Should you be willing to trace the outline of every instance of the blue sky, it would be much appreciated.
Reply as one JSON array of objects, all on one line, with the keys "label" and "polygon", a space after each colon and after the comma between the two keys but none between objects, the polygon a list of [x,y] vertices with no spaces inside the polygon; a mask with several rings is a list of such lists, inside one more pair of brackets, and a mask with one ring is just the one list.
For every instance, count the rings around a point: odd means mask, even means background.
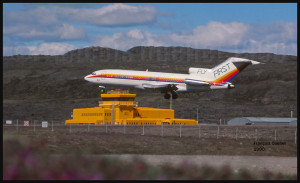
[{"label": "blue sky", "polygon": [[63,54],[70,50],[93,46],[108,47],[125,51],[135,46],[182,46],[200,49],[213,49],[232,52],[248,52],[255,53],[268,52],[278,54],[284,54],[297,55],[297,3],[291,3],[126,3],[122,4],[104,3],[99,4],[55,3],[44,4],[40,3],[3,3],[3,52],[5,56],[20,54],[25,55],[36,55],[40,54],[51,55]]}]

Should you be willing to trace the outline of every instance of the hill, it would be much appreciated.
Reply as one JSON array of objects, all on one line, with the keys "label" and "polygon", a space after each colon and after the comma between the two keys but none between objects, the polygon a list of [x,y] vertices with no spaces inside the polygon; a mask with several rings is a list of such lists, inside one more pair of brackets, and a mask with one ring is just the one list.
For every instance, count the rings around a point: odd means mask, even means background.
[{"label": "hill", "polygon": [[[199,122],[218,122],[219,118],[226,119],[239,116],[263,116],[290,117],[290,107],[297,111],[297,56],[279,55],[267,53],[233,53],[210,50],[197,49],[182,47],[136,47],[123,51],[99,47],[91,47],[71,51],[63,55],[53,56],[39,55],[35,56],[21,55],[3,57],[3,119],[53,119],[62,121],[70,118],[70,114],[73,108],[90,107],[97,106],[100,92],[97,85],[86,82],[82,77],[96,70],[105,69],[120,69],[145,70],[163,72],[187,73],[189,67],[205,67],[210,68],[231,56],[246,58],[266,63],[267,64],[249,66],[231,82],[237,87],[231,90],[223,90],[200,93],[194,93],[180,94],[179,98],[172,102],[177,118],[196,118],[196,108],[199,107]],[[137,93],[137,100],[140,106],[160,107],[169,108],[169,101],[165,100],[162,94],[139,90],[129,89],[133,93]]]}]

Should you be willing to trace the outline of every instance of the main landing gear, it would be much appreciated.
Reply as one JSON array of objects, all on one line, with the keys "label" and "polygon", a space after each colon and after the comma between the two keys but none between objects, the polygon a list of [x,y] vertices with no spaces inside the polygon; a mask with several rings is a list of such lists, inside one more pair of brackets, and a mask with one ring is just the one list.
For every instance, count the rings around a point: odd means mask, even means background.
[{"label": "main landing gear", "polygon": [[166,99],[170,99],[172,95],[172,99],[177,99],[178,98],[178,94],[174,91],[172,91],[170,95],[168,92],[165,93],[164,98]]},{"label": "main landing gear", "polygon": [[166,99],[170,99],[170,109],[172,109],[172,101],[173,99],[177,99],[178,97],[178,96],[177,92],[172,90],[169,94],[169,92],[165,92],[164,98]]},{"label": "main landing gear", "polygon": [[166,99],[170,99],[171,95],[169,93],[165,93],[164,98]]}]

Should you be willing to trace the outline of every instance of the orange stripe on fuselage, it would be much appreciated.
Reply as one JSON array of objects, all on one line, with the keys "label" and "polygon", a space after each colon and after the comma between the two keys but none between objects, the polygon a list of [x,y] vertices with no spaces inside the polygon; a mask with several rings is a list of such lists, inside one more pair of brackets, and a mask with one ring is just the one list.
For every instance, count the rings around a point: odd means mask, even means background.
[{"label": "orange stripe on fuselage", "polygon": [[[102,74],[98,75],[90,76],[90,78],[97,77],[114,78],[128,79],[143,80],[157,81],[168,82],[179,82],[184,83],[184,79],[172,78],[159,77],[143,76],[128,75],[116,74]],[[211,81],[205,81],[211,84],[221,84],[228,81],[231,78],[236,75],[239,71],[238,69],[235,69],[220,77],[215,80]],[[109,76],[113,76],[114,77],[109,77]],[[126,78],[127,77],[129,78]]]},{"label": "orange stripe on fuselage", "polygon": [[[99,77],[112,78],[108,76],[112,75],[113,77],[114,78],[128,79],[145,80],[159,81],[180,82],[184,82],[184,79],[174,78],[157,77],[145,76],[138,76],[130,75],[114,74],[102,74],[98,75],[90,76],[90,78],[97,77]],[[128,77],[130,78],[125,78]]]}]

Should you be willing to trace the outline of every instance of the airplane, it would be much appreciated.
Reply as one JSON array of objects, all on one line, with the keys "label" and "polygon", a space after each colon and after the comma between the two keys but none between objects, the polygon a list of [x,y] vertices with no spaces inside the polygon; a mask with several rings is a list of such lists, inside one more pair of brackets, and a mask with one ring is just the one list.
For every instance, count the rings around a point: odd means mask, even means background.
[{"label": "airplane", "polygon": [[169,100],[171,96],[173,100],[174,99],[178,98],[178,92],[200,92],[213,90],[218,89],[231,89],[235,87],[231,82],[237,75],[249,65],[262,64],[264,63],[260,62],[243,58],[231,57],[224,61],[220,64],[210,69],[206,68],[201,68],[189,67],[189,74],[171,73],[157,72],[143,71],[130,70],[110,69],[99,70],[92,73],[84,77],[84,79],[90,82],[98,84],[101,89],[101,92],[105,92],[105,86],[112,86],[131,87],[144,90],[149,89],[158,90],[165,94],[164,98]]}]

